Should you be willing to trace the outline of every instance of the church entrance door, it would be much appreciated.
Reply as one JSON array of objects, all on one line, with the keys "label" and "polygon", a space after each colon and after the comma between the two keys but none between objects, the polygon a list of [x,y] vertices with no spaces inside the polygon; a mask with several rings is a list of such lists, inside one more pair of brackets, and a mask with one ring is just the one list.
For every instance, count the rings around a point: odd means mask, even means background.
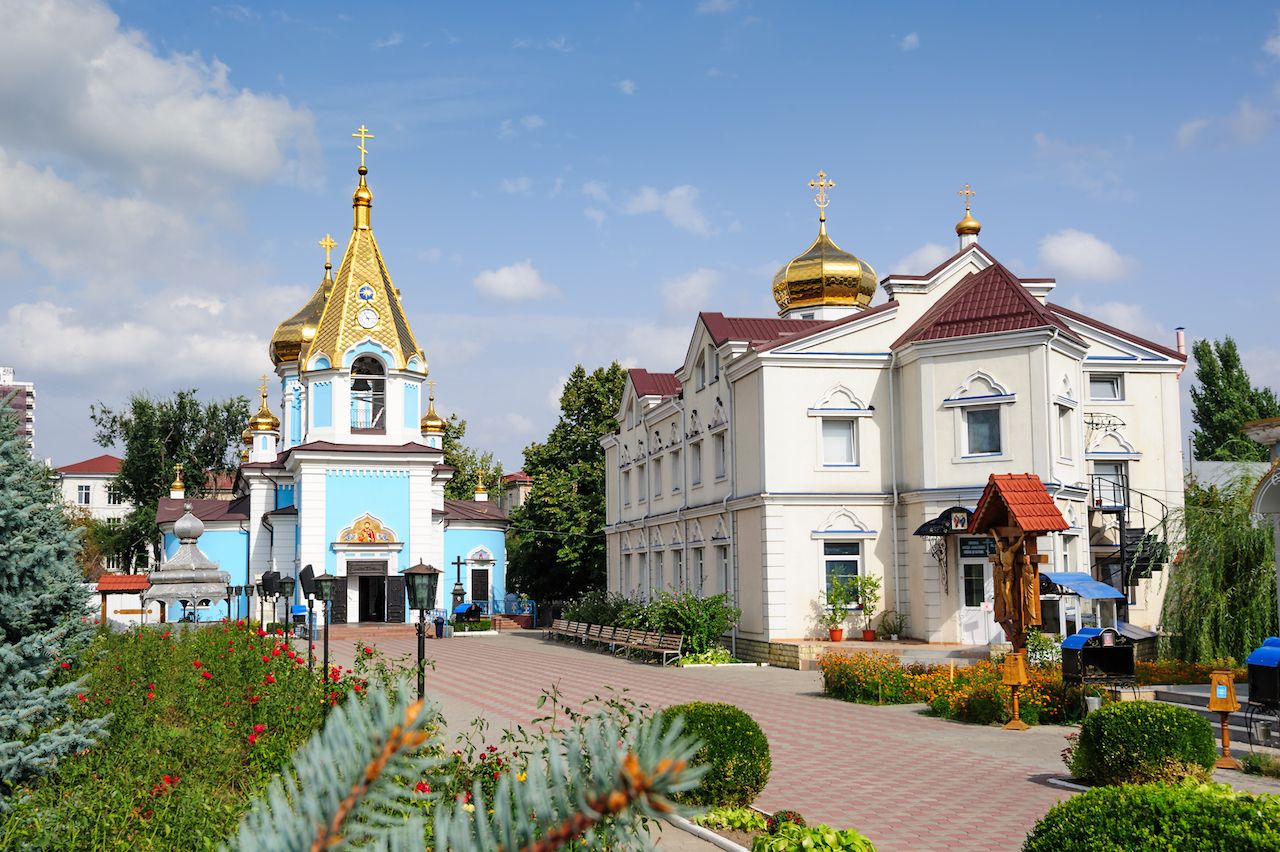
[{"label": "church entrance door", "polygon": [[478,603],[488,603],[490,599],[489,578],[489,569],[485,568],[471,568],[471,601]]},{"label": "church entrance door", "polygon": [[365,562],[348,562],[346,566],[350,586],[355,586],[357,593],[357,604],[358,622],[382,622],[386,621],[387,597],[387,588],[386,577],[387,563],[383,561],[369,561]]},{"label": "church entrance door", "polygon": [[959,612],[961,643],[979,645],[1005,642],[1003,631],[994,621],[994,592],[993,569],[989,560],[961,562],[961,607]]}]

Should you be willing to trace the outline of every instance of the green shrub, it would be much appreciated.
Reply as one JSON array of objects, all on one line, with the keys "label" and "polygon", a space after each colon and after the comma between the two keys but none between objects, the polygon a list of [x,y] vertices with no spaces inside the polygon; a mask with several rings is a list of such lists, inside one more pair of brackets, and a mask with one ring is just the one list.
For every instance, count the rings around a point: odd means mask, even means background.
[{"label": "green shrub", "polygon": [[685,638],[685,651],[689,653],[704,653],[717,645],[721,636],[730,629],[740,616],[740,610],[731,603],[728,595],[722,594],[701,598],[692,594],[676,594],[661,592],[648,605],[645,611],[645,624],[641,625],[652,631],[682,634]]},{"label": "green shrub", "polygon": [[776,834],[757,836],[753,842],[752,852],[799,852],[803,850],[842,850],[842,852],[875,852],[875,848],[871,841],[853,829],[836,830],[824,824],[808,827],[785,823]]},{"label": "green shrub", "polygon": [[1143,783],[1149,781],[1172,781],[1188,778],[1208,780],[1216,757],[1215,741],[1209,722],[1183,707],[1155,702],[1115,702],[1088,715],[1083,723],[1077,743],[1064,756],[1068,767],[1075,776],[1096,784]]},{"label": "green shrub", "polygon": [[1237,794],[1225,785],[1187,783],[1179,785],[1150,784],[1095,788],[1055,806],[1036,825],[1023,846],[1024,852],[1183,852],[1187,850],[1231,850],[1235,852],[1258,852],[1280,848],[1280,797]]},{"label": "green shrub", "polygon": [[696,665],[721,665],[741,662],[726,649],[722,647],[714,647],[704,652],[684,655],[676,663],[681,666]]},{"label": "green shrub", "polygon": [[693,823],[714,829],[728,829],[750,833],[757,833],[765,831],[767,827],[765,815],[751,808],[745,807],[717,807],[693,819]]},{"label": "green shrub", "polygon": [[803,828],[807,826],[807,822],[797,810],[782,809],[773,812],[766,821],[766,829],[769,834],[776,834],[788,825],[793,825]]},{"label": "green shrub", "polygon": [[662,712],[666,721],[682,715],[686,730],[701,740],[702,746],[694,760],[694,764],[708,764],[711,768],[697,787],[676,797],[679,802],[699,806],[748,806],[767,784],[771,769],[771,761],[767,739],[758,724],[747,714],[733,705],[721,703],[694,702],[670,707]]},{"label": "green shrub", "polygon": [[617,625],[619,616],[631,603],[625,596],[603,590],[593,590],[585,593],[575,600],[565,605],[562,616],[568,620],[594,624]]}]

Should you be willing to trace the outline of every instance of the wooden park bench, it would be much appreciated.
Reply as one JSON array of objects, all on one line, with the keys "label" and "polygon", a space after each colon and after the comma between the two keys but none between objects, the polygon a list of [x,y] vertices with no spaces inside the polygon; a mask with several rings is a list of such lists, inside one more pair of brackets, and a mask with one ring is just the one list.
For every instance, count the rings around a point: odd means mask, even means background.
[{"label": "wooden park bench", "polygon": [[667,634],[630,628],[591,624],[560,619],[554,619],[545,634],[545,638],[565,638],[576,639],[583,644],[590,642],[606,647],[613,652],[637,650],[661,655],[664,667],[681,656],[683,649],[683,634]]}]

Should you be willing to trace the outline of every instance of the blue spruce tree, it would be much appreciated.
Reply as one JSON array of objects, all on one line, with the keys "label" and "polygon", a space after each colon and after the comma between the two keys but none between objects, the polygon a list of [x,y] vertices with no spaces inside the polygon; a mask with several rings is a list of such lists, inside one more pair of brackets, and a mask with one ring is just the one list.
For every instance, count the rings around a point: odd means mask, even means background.
[{"label": "blue spruce tree", "polygon": [[18,435],[16,421],[4,408],[0,411],[0,509],[0,811],[4,810],[15,788],[52,769],[60,758],[91,746],[102,735],[108,719],[75,720],[70,703],[84,686],[81,682],[60,682],[61,664],[74,665],[74,656],[90,635],[87,594],[74,558],[79,543],[62,510],[60,497],[50,471],[30,456],[25,440]]}]

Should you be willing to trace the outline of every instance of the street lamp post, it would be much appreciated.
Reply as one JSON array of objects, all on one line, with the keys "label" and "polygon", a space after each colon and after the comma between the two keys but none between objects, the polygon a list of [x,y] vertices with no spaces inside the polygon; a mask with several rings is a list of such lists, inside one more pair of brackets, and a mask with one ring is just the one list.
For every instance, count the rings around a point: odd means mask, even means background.
[{"label": "street lamp post", "polygon": [[291,624],[291,613],[294,589],[296,580],[290,576],[281,576],[278,581],[278,588],[280,597],[285,601],[285,610],[281,620],[285,625],[287,633],[290,628]]},{"label": "street lamp post", "polygon": [[229,621],[233,620],[232,607],[232,599],[234,587],[228,583],[225,588],[227,607],[227,620]]},{"label": "street lamp post", "polygon": [[314,593],[307,595],[308,600],[307,631],[308,659],[308,672],[313,671],[314,665],[314,639],[315,621],[314,608],[316,597]]},{"label": "street lamp post", "polygon": [[258,600],[259,620],[259,625],[260,629],[265,628],[264,614],[265,598],[266,594],[265,589],[265,585],[262,577],[260,577],[255,585]]},{"label": "street lamp post", "polygon": [[337,577],[326,573],[315,577],[313,581],[317,594],[324,602],[325,627],[324,636],[322,680],[324,684],[324,706],[326,715],[330,706],[329,695],[330,674],[329,669],[329,636],[331,620],[331,603],[336,584]]},{"label": "street lamp post", "polygon": [[427,611],[433,608],[440,575],[442,571],[424,563],[421,559],[418,564],[403,571],[406,581],[410,608],[419,610],[419,617],[417,627],[417,676],[418,698],[423,700],[425,692],[425,644]]}]

